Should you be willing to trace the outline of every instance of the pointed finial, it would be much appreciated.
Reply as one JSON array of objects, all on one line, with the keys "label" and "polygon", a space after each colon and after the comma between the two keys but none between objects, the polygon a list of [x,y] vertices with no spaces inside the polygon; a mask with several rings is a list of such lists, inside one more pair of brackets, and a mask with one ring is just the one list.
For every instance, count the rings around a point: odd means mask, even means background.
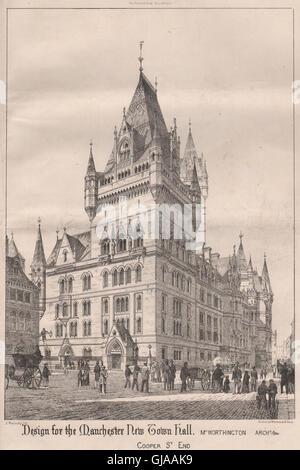
[{"label": "pointed finial", "polygon": [[126,113],[126,109],[124,106],[123,108],[123,117],[125,118]]},{"label": "pointed finial", "polygon": [[41,224],[41,217],[38,217],[37,222],[38,220],[38,226],[42,225]]},{"label": "pointed finial", "polygon": [[239,235],[240,241],[241,243],[242,241],[242,239],[244,235],[242,232],[242,230]]},{"label": "pointed finial", "polygon": [[264,261],[266,261],[266,252],[264,252]]},{"label": "pointed finial", "polygon": [[14,232],[12,230],[11,234],[11,238],[13,241],[14,236]]},{"label": "pointed finial", "polygon": [[189,133],[191,133],[191,118],[189,118]]},{"label": "pointed finial", "polygon": [[66,232],[66,226],[64,226],[63,229],[64,232]]},{"label": "pointed finial", "polygon": [[56,230],[57,239],[58,241],[59,235],[59,231],[58,226]]},{"label": "pointed finial", "polygon": [[155,91],[157,94],[158,82],[157,77],[155,77]]},{"label": "pointed finial", "polygon": [[233,245],[233,250],[235,256],[236,245]]},{"label": "pointed finial", "polygon": [[176,117],[173,118],[174,126],[174,130],[178,129],[177,128],[177,124]]},{"label": "pointed finial", "polygon": [[143,70],[142,63],[144,59],[143,60],[142,53],[142,49],[144,42],[145,41],[140,41],[140,57],[138,59],[140,63],[140,65],[139,69],[141,73]]}]

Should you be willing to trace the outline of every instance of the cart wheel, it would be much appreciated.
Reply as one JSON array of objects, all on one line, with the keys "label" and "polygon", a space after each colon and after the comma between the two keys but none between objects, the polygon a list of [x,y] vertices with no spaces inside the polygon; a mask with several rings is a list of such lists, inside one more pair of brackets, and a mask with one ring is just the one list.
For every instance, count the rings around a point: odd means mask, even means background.
[{"label": "cart wheel", "polygon": [[24,376],[26,371],[26,377],[27,375],[26,381],[26,387],[29,388],[39,388],[41,384],[42,378],[41,372],[39,368],[38,367],[34,367],[34,368],[26,370],[24,373]]},{"label": "cart wheel", "polygon": [[34,387],[39,388],[41,384],[42,380],[42,375],[40,370],[37,366],[36,368],[34,368],[32,376],[32,382],[34,383]]},{"label": "cart wheel", "polygon": [[24,380],[24,376],[22,375],[17,378],[17,383],[19,387],[24,387],[25,383]]}]

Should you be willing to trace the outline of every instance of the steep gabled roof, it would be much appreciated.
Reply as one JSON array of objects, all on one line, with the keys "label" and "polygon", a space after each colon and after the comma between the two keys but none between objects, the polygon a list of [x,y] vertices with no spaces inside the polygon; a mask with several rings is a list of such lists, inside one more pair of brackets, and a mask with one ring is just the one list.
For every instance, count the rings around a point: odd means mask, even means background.
[{"label": "steep gabled roof", "polygon": [[157,126],[157,132],[160,137],[168,137],[168,131],[159,105],[156,92],[152,85],[142,71],[140,75],[138,84],[135,91],[126,115],[126,121],[131,127],[135,129],[146,138],[145,144],[150,143],[154,135],[155,122]]},{"label": "steep gabled roof", "polygon": [[24,262],[25,260],[24,258],[19,251],[16,245],[12,234],[11,240],[9,241],[8,248],[8,256],[12,258],[17,257],[19,258],[21,262]]},{"label": "steep gabled roof", "polygon": [[[72,235],[66,234],[69,244],[71,250],[74,257],[75,261],[79,261],[84,258],[85,258],[90,249],[90,231],[86,231],[78,234]],[[47,261],[48,267],[55,266],[62,242],[62,237],[61,239],[57,239],[54,247]]]}]

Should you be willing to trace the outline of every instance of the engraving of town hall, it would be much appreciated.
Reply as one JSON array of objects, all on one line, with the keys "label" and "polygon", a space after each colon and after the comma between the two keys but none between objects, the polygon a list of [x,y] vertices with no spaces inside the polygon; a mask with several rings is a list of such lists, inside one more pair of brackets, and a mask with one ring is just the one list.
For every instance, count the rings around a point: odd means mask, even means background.
[{"label": "engraving of town hall", "polygon": [[[110,369],[124,369],[126,364],[151,360],[173,359],[180,367],[186,360],[190,366],[209,364],[217,357],[224,364],[232,364],[237,361],[258,366],[271,365],[272,315],[273,296],[266,259],[262,260],[262,270],[258,273],[244,250],[242,232],[239,237],[239,246],[233,248],[229,256],[223,257],[205,243],[206,232],[205,209],[208,192],[208,175],[203,154],[195,148],[190,121],[186,143],[182,150],[175,118],[169,131],[158,102],[157,83],[154,87],[144,74],[141,56],[138,83],[129,107],[120,112],[120,128],[115,127],[112,137],[112,151],[103,172],[96,171],[98,148],[91,143],[87,157],[87,170],[84,179],[84,207],[88,217],[86,232],[72,233],[66,228],[59,234],[47,261],[44,252],[40,222],[34,257],[31,267],[31,280],[40,289],[40,331],[44,328],[47,333],[40,341],[41,352],[48,361],[76,360],[82,357],[92,360],[101,360]],[[157,237],[146,237],[140,223],[139,212],[124,224],[116,224],[115,237],[100,235],[97,226],[97,211],[108,204],[117,207],[122,197],[135,202],[138,207],[149,207],[154,204],[202,205],[202,244],[191,247],[186,238],[176,239],[171,227],[169,239],[163,239],[159,224]]]}]

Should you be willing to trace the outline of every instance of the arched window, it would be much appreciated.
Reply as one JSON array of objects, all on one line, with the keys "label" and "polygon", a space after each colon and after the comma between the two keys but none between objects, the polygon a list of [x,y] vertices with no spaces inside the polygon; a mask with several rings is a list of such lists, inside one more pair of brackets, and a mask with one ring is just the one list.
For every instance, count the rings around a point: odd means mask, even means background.
[{"label": "arched window", "polygon": [[105,299],[103,303],[104,307],[103,306],[104,310],[104,313],[107,314],[108,312],[108,299]]},{"label": "arched window", "polygon": [[142,329],[142,322],[140,316],[137,320],[137,333],[141,333]]},{"label": "arched window", "polygon": [[58,318],[59,317],[60,309],[60,305],[58,304],[56,304],[55,309],[55,318]]},{"label": "arched window", "polygon": [[122,318],[121,323],[121,324],[125,329],[125,320],[126,319]]},{"label": "arched window", "polygon": [[174,270],[172,273],[172,286],[174,286],[175,288],[176,282],[176,273]]},{"label": "arched window", "polygon": [[67,303],[64,303],[63,306],[63,317],[69,316],[68,315],[68,307]]},{"label": "arched window", "polygon": [[127,296],[125,299],[125,311],[128,311],[129,309],[129,299]]},{"label": "arched window", "polygon": [[101,254],[104,255],[109,255],[109,251],[110,245],[109,240],[107,237],[106,239],[102,241],[101,246]]},{"label": "arched window", "polygon": [[120,306],[120,298],[117,298],[116,303],[116,311],[119,312],[121,311]]},{"label": "arched window", "polygon": [[12,312],[10,316],[11,324],[11,329],[15,331],[16,329],[17,331],[17,319],[16,312]]},{"label": "arched window", "polygon": [[83,336],[87,336],[87,322],[83,322]]},{"label": "arched window", "polygon": [[113,272],[113,286],[116,286],[117,285],[118,277],[117,269],[116,268]]},{"label": "arched window", "polygon": [[126,326],[127,330],[129,330],[130,322],[128,317],[126,320]]},{"label": "arched window", "polygon": [[90,274],[85,274],[82,279],[83,281],[83,288],[84,292],[85,290],[89,290],[91,287],[91,278]]},{"label": "arched window", "polygon": [[177,273],[176,283],[176,287],[179,288],[180,286],[180,275],[181,274]]},{"label": "arched window", "polygon": [[125,310],[125,300],[122,296],[121,301],[121,312],[124,312]]},{"label": "arched window", "polygon": [[70,294],[73,290],[73,278],[69,278],[68,281],[68,291]]},{"label": "arched window", "polygon": [[140,282],[142,279],[142,272],[141,267],[139,264],[136,268],[136,282]]},{"label": "arched window", "polygon": [[104,335],[108,335],[108,320],[105,320],[104,323]]},{"label": "arched window", "polygon": [[89,321],[87,327],[87,336],[91,336],[92,332],[91,327],[91,321]]},{"label": "arched window", "polygon": [[119,284],[122,285],[124,284],[124,270],[122,267],[119,273]]},{"label": "arched window", "polygon": [[141,311],[142,309],[142,297],[139,293],[139,295],[137,295],[137,311]]},{"label": "arched window", "polygon": [[60,294],[63,294],[65,291],[65,282],[63,278],[61,281],[60,279],[59,286]]},{"label": "arched window", "polygon": [[66,262],[68,257],[68,252],[69,251],[65,250],[63,252],[63,261]]},{"label": "arched window", "polygon": [[79,316],[78,315],[78,305],[76,301],[73,305],[74,318],[75,317]]},{"label": "arched window", "polygon": [[166,278],[165,280],[166,274],[166,269],[164,265],[162,268],[162,281],[165,282]]},{"label": "arched window", "polygon": [[103,274],[103,288],[109,287],[108,286],[108,273],[106,270]]},{"label": "arched window", "polygon": [[131,283],[131,268],[127,268],[126,273],[126,284]]}]

